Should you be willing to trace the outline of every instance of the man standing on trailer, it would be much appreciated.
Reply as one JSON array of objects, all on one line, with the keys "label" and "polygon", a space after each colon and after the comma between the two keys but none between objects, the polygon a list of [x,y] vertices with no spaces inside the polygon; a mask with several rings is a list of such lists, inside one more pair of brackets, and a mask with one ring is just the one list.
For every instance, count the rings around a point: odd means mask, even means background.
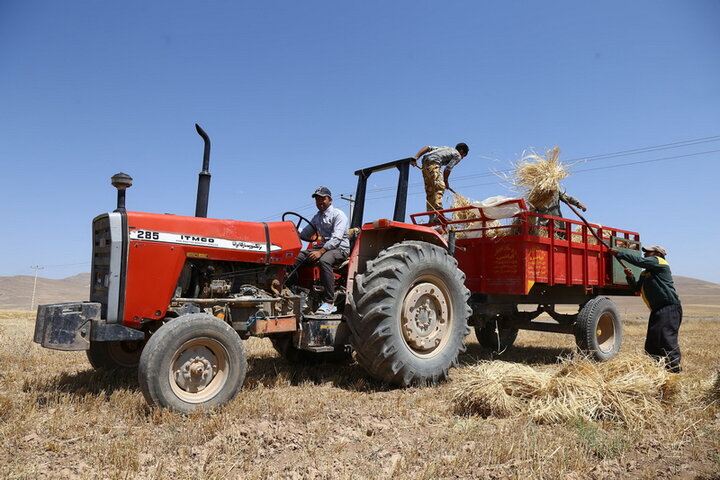
[{"label": "man standing on trailer", "polygon": [[[422,155],[422,164],[421,168],[423,176],[426,194],[427,211],[437,211],[443,209],[442,200],[444,192],[447,188],[455,194],[449,183],[449,177],[452,170],[469,152],[469,147],[464,143],[458,143],[454,148],[443,146],[438,147],[434,146],[424,146],[414,157],[413,165],[417,166],[416,162]],[[441,174],[441,167],[445,167],[444,171]]]},{"label": "man standing on trailer", "polygon": [[675,288],[669,264],[665,259],[667,252],[663,247],[659,246],[642,247],[644,256],[625,251],[621,251],[610,247],[609,252],[619,259],[645,269],[636,280],[631,269],[625,268],[628,284],[636,291],[641,292],[643,299],[651,311],[649,321],[645,346],[645,351],[650,355],[656,358],[665,358],[667,369],[678,374],[681,370],[681,356],[678,340],[678,332],[682,319],[682,308],[680,300]]},{"label": "man standing on trailer", "polygon": [[[322,241],[322,245],[309,250],[302,251],[298,256],[295,263],[295,267],[305,263],[318,264],[320,271],[320,280],[323,287],[322,304],[315,314],[326,315],[334,313],[337,309],[334,305],[334,286],[335,280],[333,270],[334,265],[347,259],[349,252],[348,220],[344,212],[332,206],[332,197],[331,192],[328,188],[323,186],[316,189],[312,196],[315,200],[318,212],[311,220],[312,225],[307,225],[300,233],[300,239],[307,241]],[[315,238],[316,231],[320,238]]]},{"label": "man standing on trailer", "polygon": [[[556,191],[552,199],[547,205],[538,207],[533,205],[532,212],[544,215],[563,217],[563,216],[560,206],[560,202],[575,206],[579,208],[584,212],[587,211],[587,207],[582,204],[579,200],[563,191]],[[561,221],[554,221],[554,228],[558,231],[557,233],[560,238],[565,238],[565,233],[566,223]],[[537,217],[537,224],[540,226],[547,226],[550,219]]]}]

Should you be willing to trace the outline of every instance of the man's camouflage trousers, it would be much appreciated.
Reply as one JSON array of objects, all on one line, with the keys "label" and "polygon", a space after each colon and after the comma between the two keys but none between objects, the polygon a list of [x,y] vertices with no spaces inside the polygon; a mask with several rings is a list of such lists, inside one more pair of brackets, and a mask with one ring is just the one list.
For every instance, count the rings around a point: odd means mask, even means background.
[{"label": "man's camouflage trousers", "polygon": [[442,202],[445,189],[445,185],[439,164],[434,162],[427,165],[423,164],[422,169],[425,187],[427,208],[428,211],[442,210],[443,206]]}]

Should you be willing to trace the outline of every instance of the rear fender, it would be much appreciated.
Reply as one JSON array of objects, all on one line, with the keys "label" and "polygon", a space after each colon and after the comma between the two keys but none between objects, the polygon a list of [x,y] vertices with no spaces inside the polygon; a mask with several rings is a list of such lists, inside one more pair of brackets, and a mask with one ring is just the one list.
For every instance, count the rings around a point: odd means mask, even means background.
[{"label": "rear fender", "polygon": [[347,290],[349,295],[353,290],[354,279],[355,275],[365,273],[367,261],[376,258],[381,251],[394,244],[408,240],[423,241],[447,249],[448,245],[446,240],[437,232],[431,228],[423,226],[391,221],[387,223],[387,227],[379,228],[376,224],[381,221],[364,224],[355,243],[349,259]]}]

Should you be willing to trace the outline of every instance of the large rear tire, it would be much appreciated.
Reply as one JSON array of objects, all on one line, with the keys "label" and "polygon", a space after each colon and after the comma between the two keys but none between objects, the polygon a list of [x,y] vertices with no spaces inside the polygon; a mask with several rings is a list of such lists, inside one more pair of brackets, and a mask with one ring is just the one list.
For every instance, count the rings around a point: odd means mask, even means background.
[{"label": "large rear tire", "polygon": [[579,311],[575,326],[575,332],[576,344],[582,352],[599,361],[609,360],[619,353],[622,341],[623,329],[621,318],[616,306],[608,297],[596,297],[587,302]]},{"label": "large rear tire", "polygon": [[179,317],[162,326],[150,337],[141,356],[138,370],[139,382],[142,392],[149,404],[169,408],[180,413],[188,413],[199,407],[210,408],[225,404],[233,399],[241,388],[247,371],[247,363],[243,345],[237,333],[226,323],[208,314],[187,314]]},{"label": "large rear tire", "polygon": [[87,357],[90,363],[95,369],[116,370],[133,370],[137,368],[145,341],[108,341],[104,342],[94,341],[90,341],[90,348],[86,351]]},{"label": "large rear tire", "polygon": [[458,353],[465,350],[464,337],[470,332],[466,321],[472,312],[467,302],[470,294],[464,284],[465,275],[457,267],[457,261],[440,247],[421,241],[406,241],[391,246],[380,252],[376,259],[368,261],[365,273],[356,276],[349,327],[353,333],[351,341],[356,353],[356,359],[372,376],[388,383],[403,386],[414,384],[435,384],[448,377],[449,367],[457,365]]}]

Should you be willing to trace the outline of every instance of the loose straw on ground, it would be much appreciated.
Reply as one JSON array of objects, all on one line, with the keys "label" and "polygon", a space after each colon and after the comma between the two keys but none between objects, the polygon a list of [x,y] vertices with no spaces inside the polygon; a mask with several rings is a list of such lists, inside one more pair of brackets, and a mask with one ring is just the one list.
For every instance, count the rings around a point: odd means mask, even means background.
[{"label": "loose straw on ground", "polygon": [[715,381],[713,385],[708,392],[708,396],[710,401],[720,402],[720,369],[716,373]]},{"label": "loose straw on ground", "polygon": [[558,369],[553,373],[539,371],[528,366],[498,361],[486,362],[475,366],[463,368],[454,378],[452,389],[455,408],[458,413],[505,417],[526,414],[539,423],[553,424],[580,418],[591,420],[608,420],[621,422],[630,426],[642,425],[663,414],[663,404],[672,401],[679,393],[678,375],[669,374],[661,364],[644,355],[619,357],[600,363],[581,357],[562,360]]}]

